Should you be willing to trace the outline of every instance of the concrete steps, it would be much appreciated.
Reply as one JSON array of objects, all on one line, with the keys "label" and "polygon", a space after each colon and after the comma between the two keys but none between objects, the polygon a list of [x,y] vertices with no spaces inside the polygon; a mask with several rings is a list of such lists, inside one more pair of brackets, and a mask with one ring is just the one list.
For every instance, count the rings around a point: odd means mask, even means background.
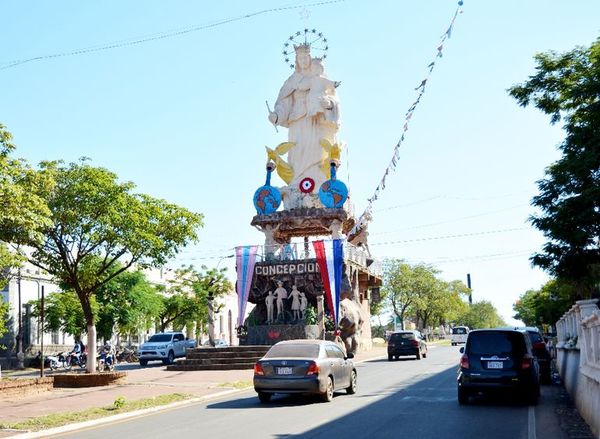
[{"label": "concrete steps", "polygon": [[216,348],[207,347],[188,349],[186,359],[178,360],[175,364],[167,366],[167,370],[172,371],[216,370],[231,370],[252,369],[257,360],[263,357],[271,346],[232,346],[234,347]]}]

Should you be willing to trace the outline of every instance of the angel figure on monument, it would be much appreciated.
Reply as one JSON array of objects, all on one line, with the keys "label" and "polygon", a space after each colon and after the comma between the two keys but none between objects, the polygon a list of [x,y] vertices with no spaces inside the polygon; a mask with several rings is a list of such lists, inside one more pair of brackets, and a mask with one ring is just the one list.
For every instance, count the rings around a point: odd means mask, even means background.
[{"label": "angel figure on monument", "polygon": [[301,314],[300,310],[301,306],[300,296],[301,294],[299,290],[298,291],[296,285],[292,285],[292,290],[290,294],[290,298],[292,298],[292,302],[291,307],[293,314],[294,321],[295,320],[299,320]]},{"label": "angel figure on monument", "polygon": [[284,304],[283,300],[287,299],[288,295],[287,291],[283,286],[283,281],[277,281],[278,288],[275,290],[274,294],[276,298],[277,314],[277,320],[281,320],[285,318],[284,313]]},{"label": "angel figure on monument", "polygon": [[273,316],[275,297],[273,293],[274,292],[270,290],[268,293],[267,297],[265,298],[265,302],[267,310],[267,319],[266,323],[273,323]]}]

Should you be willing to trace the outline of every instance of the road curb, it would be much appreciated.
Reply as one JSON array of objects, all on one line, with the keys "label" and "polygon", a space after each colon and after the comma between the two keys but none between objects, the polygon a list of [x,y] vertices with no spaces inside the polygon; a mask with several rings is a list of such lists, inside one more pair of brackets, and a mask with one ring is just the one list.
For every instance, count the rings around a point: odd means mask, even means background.
[{"label": "road curb", "polygon": [[[51,435],[61,434],[86,428],[123,420],[165,410],[176,408],[183,406],[215,399],[245,390],[247,389],[233,389],[219,392],[201,397],[197,397],[160,406],[123,413],[82,422],[65,425],[60,427],[32,432],[32,431],[14,435],[8,437],[23,439],[47,437]],[[8,430],[8,432],[13,432],[17,430]]]},{"label": "road curb", "polygon": [[[233,389],[193,398],[155,407],[128,412],[87,421],[70,424],[50,429],[35,431],[29,431],[18,434],[20,430],[0,430],[4,432],[15,432],[17,434],[7,437],[23,439],[49,437],[47,436],[66,433],[78,430],[128,419],[153,413],[181,407],[220,398],[228,395],[245,391],[252,389],[252,387],[241,389]],[[365,362],[387,358],[386,356],[379,356],[353,362],[357,365]]]}]

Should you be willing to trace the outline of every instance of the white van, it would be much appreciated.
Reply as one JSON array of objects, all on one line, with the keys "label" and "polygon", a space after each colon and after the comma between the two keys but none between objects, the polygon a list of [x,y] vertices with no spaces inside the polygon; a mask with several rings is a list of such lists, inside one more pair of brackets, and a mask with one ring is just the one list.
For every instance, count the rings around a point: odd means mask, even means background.
[{"label": "white van", "polygon": [[451,341],[451,345],[453,346],[457,345],[461,343],[466,343],[467,337],[468,334],[470,330],[468,327],[464,326],[457,326],[452,328]]}]

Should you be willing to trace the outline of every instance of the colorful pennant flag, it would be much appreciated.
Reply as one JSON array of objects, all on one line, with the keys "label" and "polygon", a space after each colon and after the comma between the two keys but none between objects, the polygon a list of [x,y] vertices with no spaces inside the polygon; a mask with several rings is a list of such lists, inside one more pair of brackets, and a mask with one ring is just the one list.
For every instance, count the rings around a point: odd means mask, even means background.
[{"label": "colorful pennant flag", "polygon": [[355,235],[366,226],[371,219],[372,203],[378,199],[378,195],[381,190],[385,189],[385,177],[388,173],[391,167],[393,171],[396,167],[396,160],[399,159],[399,148],[403,142],[411,120],[413,113],[420,101],[425,91],[426,85],[436,64],[435,59],[442,58],[443,54],[444,42],[451,37],[454,24],[458,14],[462,12],[463,1],[459,0],[458,5],[450,24],[445,33],[440,37],[441,39],[437,47],[437,52],[436,56],[432,62],[427,65],[428,73],[425,78],[421,82],[419,86],[414,89],[419,92],[418,97],[409,108],[405,115],[403,130],[400,140],[394,148],[394,155],[385,171],[384,177],[377,187],[373,196],[369,198],[367,206],[348,235],[350,236]]},{"label": "colorful pennant flag", "polygon": [[238,327],[242,326],[244,322],[246,306],[248,301],[249,293],[252,281],[258,246],[240,246],[236,248],[236,266],[237,276],[236,289],[238,297]]},{"label": "colorful pennant flag", "polygon": [[341,286],[343,270],[343,247],[342,240],[338,239],[324,241],[324,240],[313,241],[313,246],[315,251],[317,263],[319,267],[324,288],[326,301],[337,328],[339,321],[339,308],[341,292]]}]

